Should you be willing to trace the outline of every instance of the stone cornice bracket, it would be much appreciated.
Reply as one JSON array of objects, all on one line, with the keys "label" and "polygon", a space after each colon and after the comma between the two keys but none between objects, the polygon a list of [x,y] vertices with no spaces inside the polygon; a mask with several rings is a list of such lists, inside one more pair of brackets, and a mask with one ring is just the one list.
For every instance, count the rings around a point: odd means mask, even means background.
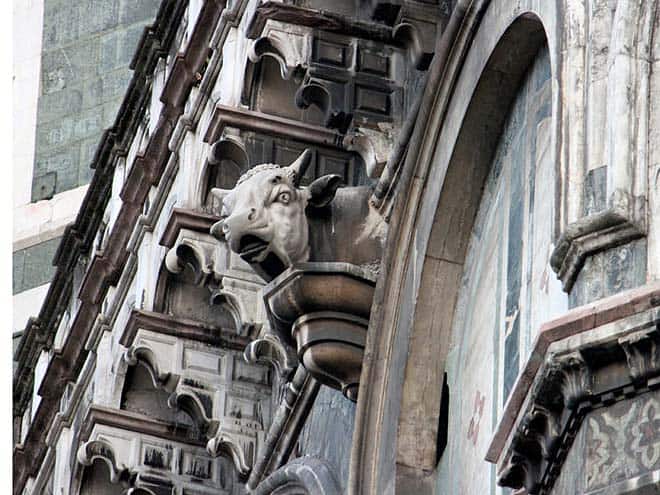
[{"label": "stone cornice bracket", "polygon": [[560,412],[553,411],[546,407],[538,404],[534,404],[529,414],[521,425],[523,433],[529,438],[534,438],[540,447],[543,459],[550,459],[555,453],[558,446],[558,440],[561,433],[560,416]]},{"label": "stone cornice bracket", "polygon": [[201,285],[213,275],[213,258],[215,250],[213,244],[207,243],[195,242],[189,239],[183,239],[176,245],[169,250],[165,258],[165,265],[168,271],[174,274],[178,274],[184,271],[186,266],[190,266],[195,276],[194,284]]},{"label": "stone cornice bracket", "polygon": [[564,354],[550,357],[546,371],[547,380],[538,384],[533,393],[535,398],[522,418],[512,438],[509,457],[500,473],[498,484],[515,489],[524,488],[530,494],[538,493],[547,482],[546,476],[548,467],[557,461],[563,435],[571,417],[576,414],[581,415],[591,407],[590,400],[592,392],[592,375],[582,354],[578,350]]},{"label": "stone cornice bracket", "polygon": [[638,384],[646,382],[649,387],[660,385],[660,342],[660,332],[657,329],[653,330],[644,330],[630,334],[618,340],[619,344],[625,353],[630,376],[634,384]]},{"label": "stone cornice bracket", "polygon": [[301,73],[301,72],[307,64],[307,55],[305,51],[306,44],[303,41],[300,35],[271,30],[269,33],[254,40],[248,51],[248,60],[254,64],[258,63],[262,58],[267,56],[272,58],[277,62],[280,67],[280,72],[283,79],[288,80]]},{"label": "stone cornice bracket", "polygon": [[244,353],[244,357],[247,362],[252,364],[263,363],[269,364],[274,367],[281,380],[288,381],[298,364],[295,348],[282,340],[279,335],[268,331],[262,337],[255,340],[246,346]]},{"label": "stone cornice bracket", "polygon": [[409,57],[414,67],[418,70],[424,71],[428,69],[434,54],[433,47],[433,40],[425,40],[416,25],[408,21],[404,21],[394,26],[392,32],[392,36],[394,40],[402,44],[408,51]]},{"label": "stone cornice bracket", "polygon": [[531,461],[528,454],[526,452],[522,454],[514,450],[514,452],[502,470],[498,482],[498,486],[509,487],[514,487],[514,489],[525,488],[528,493],[534,493],[538,488],[539,469],[537,464]]},{"label": "stone cornice bracket", "polygon": [[357,152],[365,163],[367,174],[370,178],[380,178],[381,175],[393,148],[394,138],[391,132],[376,131],[368,128],[357,128],[344,137],[343,144],[347,150]]},{"label": "stone cornice bracket", "polygon": [[140,362],[144,363],[151,376],[154,386],[168,390],[173,390],[178,379],[170,373],[165,371],[161,370],[156,354],[149,346],[142,344],[138,344],[131,346],[125,350],[122,356],[122,360],[129,366],[135,366]]},{"label": "stone cornice bracket", "polygon": [[221,430],[208,441],[206,448],[208,453],[213,457],[224,455],[231,459],[236,469],[241,476],[247,476],[251,471],[254,459],[254,444],[248,444],[247,447],[248,452],[246,452],[246,445],[237,438],[230,432]]},{"label": "stone cornice bracket", "polygon": [[185,380],[179,380],[179,384],[176,389],[168,398],[168,406],[173,409],[183,411],[190,416],[202,433],[208,436],[214,435],[218,428],[219,424],[217,420],[213,419],[213,414],[212,410],[213,402],[211,397],[197,390],[198,389],[183,384]]},{"label": "stone cornice bracket", "polygon": [[246,291],[233,285],[231,280],[227,277],[222,277],[220,281],[220,287],[212,290],[210,300],[212,305],[224,305],[234,317],[235,324],[239,335],[244,336],[253,336],[261,329],[261,324],[255,321],[254,311],[249,310],[244,300],[246,296]]},{"label": "stone cornice bracket", "polygon": [[570,292],[576,279],[588,256],[609,248],[621,245],[644,236],[646,231],[636,223],[631,222],[627,214],[611,210],[607,210],[583,218],[568,226],[558,240],[556,246],[551,255],[550,263],[557,276],[562,282],[564,291]]},{"label": "stone cornice bracket", "polygon": [[208,160],[210,165],[215,165],[224,160],[228,160],[234,163],[242,171],[249,169],[249,161],[248,154],[246,150],[244,142],[237,136],[227,135],[226,133],[210,147]]},{"label": "stone cornice bracket", "polygon": [[103,461],[108,467],[110,474],[110,481],[114,484],[120,481],[128,479],[128,469],[122,464],[118,465],[116,459],[115,453],[110,443],[101,439],[97,439],[88,441],[80,445],[77,452],[77,459],[80,464],[84,466],[89,466],[93,464],[94,460],[99,459]]},{"label": "stone cornice bracket", "polygon": [[560,357],[555,363],[554,366],[560,374],[560,385],[565,407],[571,410],[577,409],[578,405],[588,399],[592,392],[591,388],[592,376],[582,355],[577,351]]}]

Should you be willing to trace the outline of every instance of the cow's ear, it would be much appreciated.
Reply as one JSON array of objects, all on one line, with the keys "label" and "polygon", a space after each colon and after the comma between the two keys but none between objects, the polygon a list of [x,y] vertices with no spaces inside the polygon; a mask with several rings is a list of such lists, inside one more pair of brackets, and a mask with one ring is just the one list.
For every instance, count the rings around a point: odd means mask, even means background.
[{"label": "cow's ear", "polygon": [[333,199],[336,193],[336,190],[342,185],[343,181],[342,177],[335,174],[331,174],[320,177],[312,182],[309,187],[309,195],[308,204],[313,207],[320,208],[327,206]]}]

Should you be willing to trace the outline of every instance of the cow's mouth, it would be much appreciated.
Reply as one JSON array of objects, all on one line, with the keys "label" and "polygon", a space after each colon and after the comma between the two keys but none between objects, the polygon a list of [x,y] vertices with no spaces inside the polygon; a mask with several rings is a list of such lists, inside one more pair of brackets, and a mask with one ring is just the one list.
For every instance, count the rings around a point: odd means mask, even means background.
[{"label": "cow's mouth", "polygon": [[270,281],[286,269],[285,263],[273,252],[269,248],[271,244],[256,236],[248,234],[241,238],[239,245],[239,255],[244,261],[248,262],[259,275],[266,281]]},{"label": "cow's mouth", "polygon": [[240,241],[239,254],[244,260],[250,263],[255,262],[263,261],[263,259],[269,246],[269,243],[256,236],[248,234],[242,237]]}]

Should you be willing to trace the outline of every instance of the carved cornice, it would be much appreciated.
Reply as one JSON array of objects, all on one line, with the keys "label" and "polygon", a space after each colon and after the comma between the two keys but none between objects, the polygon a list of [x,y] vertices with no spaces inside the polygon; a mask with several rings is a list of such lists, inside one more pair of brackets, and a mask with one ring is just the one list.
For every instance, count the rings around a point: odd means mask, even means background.
[{"label": "carved cornice", "polygon": [[343,149],[342,142],[344,136],[340,133],[323,127],[305,123],[299,121],[253,111],[221,105],[217,105],[214,110],[204,137],[205,142],[213,143],[220,139],[225,128],[229,127],[283,137],[300,141],[300,142]]},{"label": "carved cornice", "polygon": [[181,230],[185,229],[206,234],[209,232],[211,226],[219,220],[217,216],[182,208],[173,208],[170,218],[158,244],[169,248],[173,247]]},{"label": "carved cornice", "polygon": [[[588,312],[583,309],[548,325],[541,333],[527,366],[517,383],[507,405],[486,457],[491,462],[498,462],[499,484],[516,489],[524,488],[527,493],[543,495],[549,493],[586,414],[591,411],[660,387],[660,286],[631,292],[614,300],[603,301],[601,314],[595,304]],[[549,333],[552,340],[544,343],[544,332]],[[513,420],[512,429],[506,429]]]},{"label": "carved cornice", "polygon": [[119,341],[122,346],[128,347],[132,345],[138,329],[143,329],[163,334],[210,344],[218,347],[242,351],[250,341],[247,337],[237,335],[235,329],[230,329],[212,326],[205,323],[193,320],[175,317],[167,314],[142,310],[133,310]]},{"label": "carved cornice", "polygon": [[155,419],[149,416],[133,412],[105,407],[96,405],[92,405],[85,416],[81,433],[81,441],[87,441],[96,425],[104,425],[127,431],[153,436],[171,441],[189,444],[201,447],[205,447],[206,441],[194,432],[192,428],[181,424],[174,424]]},{"label": "carved cornice", "polygon": [[382,24],[369,22],[357,21],[351,18],[325,10],[321,11],[273,1],[265,1],[260,4],[255,11],[248,28],[247,37],[254,40],[260,36],[268,20],[272,20],[295,25],[304,26],[328,32],[392,44],[396,44],[390,27]]},{"label": "carved cornice", "polygon": [[[144,364],[150,373],[155,386],[169,393],[168,406],[173,409],[184,411],[192,419],[201,435],[206,439],[206,450],[212,456],[225,455],[232,460],[239,474],[244,477],[249,473],[255,460],[256,451],[263,441],[263,420],[260,413],[256,413],[254,418],[245,418],[221,411],[218,404],[225,404],[229,395],[237,391],[229,387],[215,387],[213,378],[201,379],[197,374],[192,377],[179,364],[184,358],[174,340],[168,344],[162,339],[152,340],[150,335],[143,333],[137,336],[137,330],[147,330],[145,320],[153,324],[156,315],[158,326],[151,329],[162,334],[176,335],[178,343],[183,336],[178,330],[182,328],[194,331],[200,328],[192,322],[171,319],[172,325],[162,325],[162,315],[134,311],[121,341],[122,345],[128,346],[122,358],[127,365],[135,365],[139,361]],[[227,349],[227,345],[217,341],[219,331],[210,332],[216,340],[216,347]],[[222,393],[224,399],[218,399],[218,392]],[[240,360],[240,355],[236,353],[234,357]],[[177,353],[175,358],[171,352]]]},{"label": "carved cornice", "polygon": [[519,410],[524,404],[529,391],[545,360],[549,347],[555,343],[608,324],[632,317],[636,314],[646,312],[660,305],[660,281],[646,286],[617,294],[600,300],[596,302],[570,311],[560,318],[542,325],[533,348],[525,366],[519,373],[519,377],[502,412],[501,418],[485,458],[491,462],[496,462],[507,438],[512,432]]}]

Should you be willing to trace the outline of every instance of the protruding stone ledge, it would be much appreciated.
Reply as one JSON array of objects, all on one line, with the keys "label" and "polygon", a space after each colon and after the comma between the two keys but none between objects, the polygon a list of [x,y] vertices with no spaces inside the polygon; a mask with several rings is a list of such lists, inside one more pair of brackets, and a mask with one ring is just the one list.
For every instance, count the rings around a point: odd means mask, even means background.
[{"label": "protruding stone ledge", "polygon": [[543,326],[527,364],[521,373],[505,407],[486,456],[486,460],[498,464],[498,484],[518,489],[523,487],[529,495],[551,493],[553,485],[565,469],[573,469],[564,465],[575,438],[588,414],[660,388],[660,283],[656,283],[602,300],[597,303],[571,311],[566,315]]},{"label": "protruding stone ledge", "polygon": [[570,292],[576,279],[588,256],[607,249],[619,246],[644,236],[644,230],[630,220],[628,215],[611,209],[583,218],[567,227],[559,239],[551,257],[550,262],[558,277],[562,282],[564,291]]},{"label": "protruding stone ledge", "polygon": [[341,391],[350,400],[356,401],[368,325],[376,277],[370,272],[350,263],[310,262],[293,265],[270,283],[264,290],[264,299],[273,331],[285,344],[296,348],[298,359],[314,378],[320,382]]}]

